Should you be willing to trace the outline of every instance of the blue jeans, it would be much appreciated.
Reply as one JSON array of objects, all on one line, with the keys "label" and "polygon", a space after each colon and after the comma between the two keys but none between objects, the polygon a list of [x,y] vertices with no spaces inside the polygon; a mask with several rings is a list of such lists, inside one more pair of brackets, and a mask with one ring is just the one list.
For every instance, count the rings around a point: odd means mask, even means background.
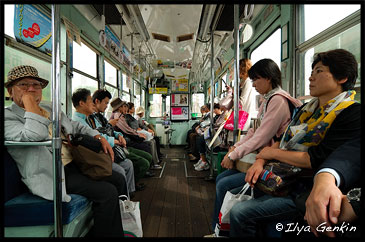
[{"label": "blue jeans", "polygon": [[237,203],[232,208],[230,212],[230,237],[255,237],[256,233],[257,225],[262,224],[272,224],[272,222],[279,222],[283,220],[294,219],[297,214],[296,206],[294,202],[290,196],[282,197],[274,197],[270,195],[265,194],[257,198],[250,200]]},{"label": "blue jeans", "polygon": [[245,177],[246,173],[243,173],[237,170],[233,169],[234,170],[226,170],[218,175],[216,178],[216,194],[212,224],[212,228],[214,232],[215,227],[219,222],[219,213],[225,196],[226,192],[238,187],[240,188],[234,193],[238,193],[241,189],[245,183]]}]

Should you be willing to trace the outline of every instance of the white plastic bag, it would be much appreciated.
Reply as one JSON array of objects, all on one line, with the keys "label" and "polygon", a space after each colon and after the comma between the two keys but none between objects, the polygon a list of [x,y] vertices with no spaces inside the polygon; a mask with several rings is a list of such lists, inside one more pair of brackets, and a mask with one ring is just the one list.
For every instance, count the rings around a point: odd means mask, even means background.
[{"label": "white plastic bag", "polygon": [[246,183],[238,194],[233,194],[229,191],[227,191],[223,201],[219,215],[219,226],[216,226],[215,232],[217,236],[228,235],[230,228],[230,211],[232,208],[236,203],[249,200],[253,198],[253,190],[251,187],[251,195],[245,195],[246,192],[250,187],[249,183]]},{"label": "white plastic bag", "polygon": [[[141,203],[137,202],[130,201],[128,197],[124,195],[120,195],[122,196],[119,196],[119,200],[121,216],[123,226],[124,234],[125,237],[142,237],[143,235],[140,212],[140,204]],[[121,200],[125,198],[127,200]]]}]

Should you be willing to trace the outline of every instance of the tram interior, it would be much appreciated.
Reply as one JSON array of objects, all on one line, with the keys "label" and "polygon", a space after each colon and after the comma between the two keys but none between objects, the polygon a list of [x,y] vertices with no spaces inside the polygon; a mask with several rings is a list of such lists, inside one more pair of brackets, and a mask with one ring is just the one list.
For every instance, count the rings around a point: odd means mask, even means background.
[{"label": "tram interior", "polygon": [[[99,88],[105,88],[111,92],[114,99],[119,96],[123,101],[133,102],[136,107],[142,106],[146,110],[144,120],[153,125],[160,140],[162,157],[161,170],[156,170],[154,177],[143,177],[140,182],[146,185],[146,190],[137,192],[132,200],[140,202],[141,217],[144,237],[201,237],[215,232],[211,230],[211,219],[216,191],[214,180],[221,168],[217,161],[218,157],[217,153],[210,152],[207,158],[211,165],[209,169],[200,172],[196,170],[189,158],[186,148],[188,130],[201,119],[200,107],[208,102],[212,106],[226,95],[226,85],[238,85],[236,61],[253,53],[256,47],[274,34],[286,52],[278,48],[274,55],[282,72],[282,88],[305,103],[310,100],[308,85],[308,73],[293,74],[293,70],[299,68],[294,58],[310,58],[302,54],[294,54],[294,29],[292,20],[294,15],[294,5],[266,4],[238,4],[236,16],[234,4],[61,4],[60,8],[61,38],[61,109],[70,119],[75,111],[71,101],[71,94],[79,87],[86,87],[93,91]],[[17,43],[17,37],[10,36],[5,32],[5,51],[6,59],[4,75],[10,70],[14,63],[28,64],[41,59],[42,63],[38,65],[40,74],[52,81],[50,70],[51,56],[28,44]],[[56,236],[52,225],[5,227],[5,237],[51,237]],[[62,226],[65,237],[86,236],[92,224],[90,204],[74,224]],[[360,16],[359,9],[349,17],[348,27],[353,33],[359,30],[357,26]],[[249,128],[254,126],[259,105],[259,93],[255,92],[256,98],[256,113],[252,114],[250,124],[239,133],[243,138]],[[51,14],[51,4],[42,4],[36,8],[47,16]],[[271,49],[269,47],[250,57],[255,61]],[[354,87],[357,92],[356,100],[360,100],[361,76]],[[49,87],[43,94],[45,101],[51,102],[51,91]],[[328,40],[316,35],[308,45]],[[113,114],[110,104],[105,113],[107,119]],[[5,89],[5,106],[10,105],[9,95]],[[272,231],[268,231],[264,228],[260,233],[277,235]],[[27,190],[21,184],[17,184],[20,191]],[[95,64],[95,70],[89,72],[88,68]],[[90,52],[96,57],[90,62]],[[284,25],[288,34],[283,36]],[[240,36],[235,40],[235,30]],[[304,43],[300,50],[308,48]],[[32,57],[23,57],[23,52]],[[317,50],[326,49],[322,45]],[[86,48],[90,50],[82,52]]]}]

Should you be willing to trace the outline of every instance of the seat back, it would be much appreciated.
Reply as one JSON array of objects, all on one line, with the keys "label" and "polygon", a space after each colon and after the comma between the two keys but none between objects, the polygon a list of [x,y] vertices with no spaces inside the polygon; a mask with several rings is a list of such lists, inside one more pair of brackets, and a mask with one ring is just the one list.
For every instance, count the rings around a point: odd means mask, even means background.
[{"label": "seat back", "polygon": [[22,182],[20,173],[19,172],[18,168],[15,162],[8,152],[6,148],[4,154],[4,163],[3,161],[4,167],[4,202],[6,202],[11,199],[15,197],[28,191],[28,189],[24,183]]}]

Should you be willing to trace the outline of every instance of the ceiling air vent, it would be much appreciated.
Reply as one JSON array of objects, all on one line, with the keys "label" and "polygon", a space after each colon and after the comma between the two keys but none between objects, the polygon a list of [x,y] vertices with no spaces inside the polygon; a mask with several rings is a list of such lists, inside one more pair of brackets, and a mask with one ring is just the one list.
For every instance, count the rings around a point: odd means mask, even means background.
[{"label": "ceiling air vent", "polygon": [[152,33],[153,38],[157,40],[165,41],[166,42],[170,42],[170,38],[169,36],[155,33]]},{"label": "ceiling air vent", "polygon": [[192,33],[190,34],[189,34],[177,36],[177,42],[180,42],[193,39],[194,34]]}]

